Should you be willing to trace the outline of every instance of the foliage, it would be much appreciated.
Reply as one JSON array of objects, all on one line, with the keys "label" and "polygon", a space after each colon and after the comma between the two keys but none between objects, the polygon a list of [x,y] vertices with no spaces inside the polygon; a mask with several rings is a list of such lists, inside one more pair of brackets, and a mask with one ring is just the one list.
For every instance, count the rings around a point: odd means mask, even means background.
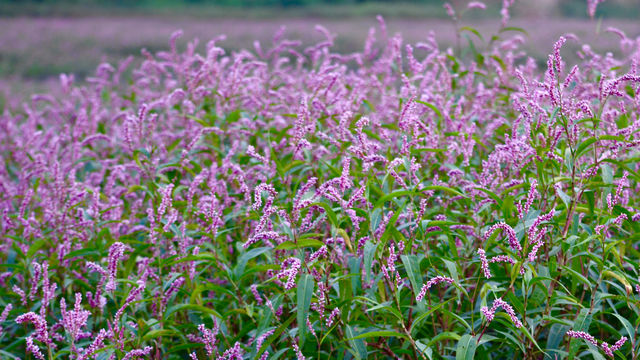
[{"label": "foliage", "polygon": [[[150,359],[405,358],[410,359],[597,358],[637,358],[639,348],[638,211],[639,47],[622,33],[623,60],[595,54],[585,45],[579,53],[583,61],[570,69],[559,53],[567,38],[559,38],[543,72],[519,50],[520,32],[506,26],[509,7],[505,7],[500,35],[469,47],[466,55],[439,49],[433,38],[413,46],[387,33],[382,18],[378,30],[372,29],[362,52],[344,55],[331,52],[334,35],[318,25],[326,40],[306,49],[276,33],[272,45],[226,55],[213,39],[202,55],[191,42],[184,53],[176,50],[177,33],[170,39],[170,51],[148,54],[129,83],[120,77],[129,64],[101,65],[85,86],[74,86],[71,78],[61,74],[62,94],[35,95],[30,103],[1,115],[0,149],[4,165],[0,173],[1,226],[0,349],[1,358],[78,359]],[[474,30],[461,27],[461,39]]]}]

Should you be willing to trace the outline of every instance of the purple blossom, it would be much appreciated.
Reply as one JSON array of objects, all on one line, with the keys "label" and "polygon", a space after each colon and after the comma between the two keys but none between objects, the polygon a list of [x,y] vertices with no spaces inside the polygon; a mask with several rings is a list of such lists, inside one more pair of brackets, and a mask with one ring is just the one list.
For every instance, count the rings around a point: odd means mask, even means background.
[{"label": "purple blossom", "polygon": [[327,327],[331,327],[333,324],[335,319],[340,316],[340,311],[337,307],[333,309],[326,321],[326,323]]},{"label": "purple blossom", "polygon": [[619,226],[621,225],[623,221],[628,219],[628,216],[624,213],[622,213],[613,220],[613,223]]},{"label": "purple blossom", "polygon": [[292,346],[296,355],[296,359],[299,360],[305,360],[305,358],[301,351],[296,343],[293,343]]},{"label": "purple blossom", "polygon": [[301,266],[301,261],[297,258],[289,258],[283,262],[282,266],[282,270],[278,273],[277,277],[280,278],[286,277],[287,281],[284,287],[285,290],[289,290],[295,287],[296,283],[296,278]]},{"label": "purple blossom", "polygon": [[[613,345],[611,345],[604,341],[602,341],[600,346],[605,354],[610,357],[614,357],[613,352],[619,350],[626,342],[628,340],[627,337],[623,336]],[[596,339],[591,335],[585,332],[581,331],[576,331],[570,330],[565,334],[572,338],[578,339],[582,339],[588,342],[597,347],[598,343]]]},{"label": "purple blossom", "polygon": [[436,284],[443,283],[451,284],[455,281],[453,279],[448,277],[442,276],[436,276],[428,281],[424,284],[416,298],[417,301],[421,301],[425,297],[426,293],[433,285],[438,285]]},{"label": "purple blossom", "polygon": [[626,343],[627,339],[627,337],[623,336],[612,346],[605,342],[602,343],[601,346],[606,355],[611,356],[609,357],[614,357],[614,356],[613,352],[618,350]]},{"label": "purple blossom", "polygon": [[214,326],[212,330],[206,328],[204,324],[198,325],[198,329],[203,335],[203,344],[205,345],[205,349],[208,357],[212,357],[213,355],[218,353],[216,346],[217,340],[216,338],[219,331],[218,323],[214,320]]},{"label": "purple blossom", "polygon": [[151,353],[152,347],[148,346],[142,349],[140,349],[132,350],[127,353],[123,359],[124,360],[137,359],[135,358],[147,356]]},{"label": "purple blossom", "polygon": [[493,233],[496,229],[501,229],[507,233],[508,239],[509,244],[513,250],[520,252],[522,248],[518,240],[517,240],[515,232],[513,228],[507,224],[503,222],[499,222],[490,227],[487,231],[484,236],[484,240],[487,240]]},{"label": "purple blossom", "polygon": [[[5,322],[8,316],[8,315],[13,308],[13,305],[11,304],[7,304],[9,305],[6,305],[3,311],[0,315],[0,323]],[[1,325],[0,327],[0,335],[1,337],[3,332],[3,328]]]},{"label": "purple blossom", "polygon": [[537,185],[537,180],[534,179],[531,183],[530,189],[527,196],[527,199],[524,206],[522,206],[520,202],[516,205],[518,211],[518,215],[521,220],[525,218],[524,217],[529,211],[530,207],[532,204],[534,200],[539,194],[536,189]]},{"label": "purple blossom", "polygon": [[467,4],[467,8],[470,9],[480,9],[485,10],[486,8],[486,7],[485,3],[478,1],[472,1]]},{"label": "purple blossom", "polygon": [[167,208],[171,206],[172,206],[172,193],[174,186],[173,184],[170,184],[159,190],[159,191],[162,195],[161,203],[160,204],[157,211],[159,217],[161,217],[165,213]]},{"label": "purple blossom", "polygon": [[485,251],[482,249],[478,249],[478,251],[477,252],[481,260],[481,267],[483,271],[484,276],[488,279],[489,279],[493,276],[492,275],[489,268],[489,263],[486,257]]},{"label": "purple blossom", "polygon": [[92,343],[82,353],[78,358],[78,360],[86,360],[96,352],[101,349],[105,347],[104,340],[112,335],[111,332],[104,330],[106,329],[101,329],[95,337]]},{"label": "purple blossom", "polygon": [[115,282],[118,263],[120,260],[124,258],[124,251],[132,249],[120,242],[116,242],[110,247],[109,251],[107,271],[108,279],[105,289],[108,291],[113,291],[117,288]]},{"label": "purple blossom", "polygon": [[222,356],[217,359],[221,360],[243,360],[243,356],[242,356],[244,352],[241,347],[239,342],[236,342],[233,347],[226,350],[222,355]]},{"label": "purple blossom", "polygon": [[44,354],[42,353],[38,347],[34,344],[33,339],[30,335],[26,339],[26,345],[27,351],[33,354],[37,359],[41,360],[45,360]]},{"label": "purple blossom", "polygon": [[49,333],[47,327],[47,323],[43,317],[33,312],[29,312],[18,316],[14,321],[19,324],[30,323],[34,324],[36,333],[36,339],[41,342],[48,344],[53,343],[49,337]]},{"label": "purple blossom", "polygon": [[258,305],[262,305],[263,303],[263,302],[262,298],[257,289],[257,285],[254,284],[250,286],[250,290],[252,293]]},{"label": "purple blossom", "polygon": [[583,339],[588,342],[594,345],[595,346],[597,346],[597,342],[595,338],[591,335],[585,332],[569,330],[566,334],[567,336],[578,339]]},{"label": "purple blossom", "polygon": [[595,17],[596,9],[599,3],[601,3],[605,1],[606,0],[587,0],[587,12],[591,19],[592,19]]},{"label": "purple blossom", "polygon": [[272,329],[265,332],[257,338],[256,345],[256,349],[261,349],[263,344],[266,339],[274,334],[275,330],[276,329]]},{"label": "purple blossom", "polygon": [[85,326],[88,319],[92,312],[85,310],[83,310],[81,305],[82,297],[81,293],[75,293],[75,302],[74,309],[69,311],[66,310],[66,303],[64,299],[61,298],[60,305],[62,316],[62,322],[63,326],[73,341],[77,341],[79,338],[81,328]]},{"label": "purple blossom", "polygon": [[491,323],[494,318],[496,312],[498,308],[502,308],[509,316],[516,327],[519,328],[523,326],[519,319],[517,318],[513,309],[509,304],[499,298],[494,300],[493,305],[490,310],[487,306],[481,308],[481,312],[485,315],[488,323]]}]

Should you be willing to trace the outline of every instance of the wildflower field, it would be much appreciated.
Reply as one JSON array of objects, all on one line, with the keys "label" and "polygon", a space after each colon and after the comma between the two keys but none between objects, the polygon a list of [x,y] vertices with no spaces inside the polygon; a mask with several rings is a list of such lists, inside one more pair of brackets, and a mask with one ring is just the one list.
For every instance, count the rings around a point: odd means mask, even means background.
[{"label": "wildflower field", "polygon": [[[640,41],[615,28],[601,29],[619,38],[619,56],[600,54],[571,33],[557,39],[545,63],[539,63],[522,50],[527,31],[509,26],[510,0],[504,0],[496,34],[488,39],[471,27],[457,26],[458,47],[444,49],[427,33],[422,43],[404,43],[401,35],[389,33],[381,16],[359,53],[333,52],[336,33],[316,25],[324,40],[308,48],[278,32],[271,43],[256,42],[252,49],[227,53],[221,48],[222,36],[208,42],[203,53],[192,40],[179,52],[180,31],[169,38],[169,51],[142,52],[139,67],[128,60],[116,65],[102,64],[85,82],[60,74],[61,91],[36,95],[19,107],[4,109],[0,126],[0,359],[532,359],[638,359],[640,350],[640,164]],[[467,11],[483,11],[485,4],[473,1],[459,8],[444,5],[455,23]],[[578,54],[565,54],[568,42],[578,46]],[[588,1],[592,19],[599,0]]]}]

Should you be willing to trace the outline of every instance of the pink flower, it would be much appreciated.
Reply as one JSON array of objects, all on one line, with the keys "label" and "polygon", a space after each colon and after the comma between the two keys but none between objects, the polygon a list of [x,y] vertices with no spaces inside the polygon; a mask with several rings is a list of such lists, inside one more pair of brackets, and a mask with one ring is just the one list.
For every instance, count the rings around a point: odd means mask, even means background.
[{"label": "pink flower", "polygon": [[74,310],[66,311],[66,303],[63,297],[60,302],[60,306],[62,315],[62,322],[63,326],[73,341],[77,341],[80,334],[80,329],[85,326],[88,319],[91,314],[90,311],[83,310],[81,306],[82,297],[81,293],[75,293],[75,301]]},{"label": "pink flower", "polygon": [[596,9],[599,3],[601,3],[605,1],[603,0],[587,0],[587,11],[589,16],[593,19],[595,16]]},{"label": "pink flower", "polygon": [[444,283],[451,284],[455,281],[453,279],[448,277],[442,276],[436,276],[428,281],[424,284],[416,298],[417,301],[421,301],[425,296],[427,291],[434,285],[436,285],[440,283]]},{"label": "pink flower", "polygon": [[519,242],[516,237],[516,234],[513,228],[504,222],[500,222],[495,224],[486,232],[484,236],[484,240],[487,240],[493,233],[496,229],[501,229],[507,233],[508,239],[509,244],[513,250],[519,251],[523,250]]},{"label": "pink flower", "polygon": [[517,318],[513,309],[509,304],[499,298],[494,300],[493,305],[490,310],[488,307],[482,307],[481,311],[485,316],[488,323],[491,323],[494,318],[496,312],[498,308],[502,308],[509,316],[516,327],[519,328],[523,326],[519,319]]},{"label": "pink flower", "polygon": [[299,360],[305,360],[305,358],[301,351],[296,343],[293,343],[292,346],[296,355],[296,359]]},{"label": "pink flower", "polygon": [[[8,316],[9,312],[13,309],[13,305],[12,304],[8,304],[0,315],[0,323],[4,322]],[[3,328],[1,325],[0,327],[0,336],[1,336],[3,332]]]},{"label": "pink flower", "polygon": [[252,286],[251,284],[250,290],[255,298],[256,302],[258,305],[262,305],[263,303],[262,297],[260,295],[257,289],[257,285],[253,284]]},{"label": "pink flower", "polygon": [[108,280],[105,289],[108,291],[113,291],[117,288],[115,282],[118,262],[124,258],[124,254],[125,250],[132,249],[120,242],[115,242],[110,248],[108,258],[108,264],[107,268],[108,272]]},{"label": "pink flower", "polygon": [[340,315],[340,311],[339,308],[335,308],[330,314],[326,322],[327,327],[331,327],[333,325],[334,321],[334,319],[338,317]]},{"label": "pink flower", "polygon": [[36,335],[36,339],[41,342],[48,344],[50,344],[51,340],[48,333],[47,324],[43,317],[33,312],[29,312],[19,316],[15,319],[16,323],[21,324],[28,323],[32,323],[35,325]]},{"label": "pink flower", "polygon": [[219,331],[218,323],[214,320],[214,326],[212,330],[207,329],[204,324],[198,325],[198,329],[203,335],[203,344],[205,345],[205,349],[209,357],[213,356],[213,354],[217,354],[216,344],[217,340],[216,337]]},{"label": "pink flower", "polygon": [[603,350],[608,356],[612,357],[614,356],[613,352],[619,350],[622,346],[627,341],[627,337],[623,336],[612,346],[605,342],[602,343],[601,346]]},{"label": "pink flower", "polygon": [[531,183],[530,189],[528,193],[527,199],[524,206],[522,206],[520,202],[516,205],[518,211],[518,215],[521,220],[525,218],[524,217],[529,211],[532,204],[534,200],[539,194],[536,188],[537,186],[537,180],[534,179]]},{"label": "pink flower", "polygon": [[486,8],[486,7],[485,3],[478,1],[472,1],[467,4],[467,8],[470,9],[480,9],[485,10]]},{"label": "pink flower", "polygon": [[[609,345],[606,341],[602,341],[600,346],[605,354],[611,357],[614,356],[613,352],[618,350],[627,342],[627,337],[623,336],[613,345]],[[597,347],[598,345],[597,340],[591,335],[585,332],[581,331],[576,331],[570,330],[565,334],[570,337],[578,339],[582,339],[588,342]]]},{"label": "pink flower", "polygon": [[569,330],[566,334],[567,336],[578,339],[583,339],[587,341],[595,346],[597,346],[597,342],[595,338],[591,335],[585,332]]},{"label": "pink flower", "polygon": [[490,272],[488,260],[487,260],[485,251],[482,249],[478,249],[477,253],[480,257],[481,261],[481,267],[483,271],[484,276],[489,280],[492,276],[491,272]]},{"label": "pink flower", "polygon": [[40,360],[45,360],[45,358],[43,354],[38,347],[34,344],[33,339],[30,335],[26,339],[26,346],[27,350]]},{"label": "pink flower", "polygon": [[149,355],[152,349],[152,347],[148,346],[143,349],[138,349],[129,351],[122,360],[128,360]]}]

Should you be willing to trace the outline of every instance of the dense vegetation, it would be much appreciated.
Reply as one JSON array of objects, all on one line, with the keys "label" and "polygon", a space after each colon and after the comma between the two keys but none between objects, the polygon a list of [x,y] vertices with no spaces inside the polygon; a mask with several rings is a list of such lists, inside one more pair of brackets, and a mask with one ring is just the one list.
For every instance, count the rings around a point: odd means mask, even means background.
[{"label": "dense vegetation", "polygon": [[[580,40],[570,35],[558,39],[544,69],[518,48],[523,40],[518,29],[509,28],[507,0],[501,30],[485,47],[469,46],[464,57],[458,50],[441,50],[431,36],[424,43],[404,44],[401,36],[387,33],[382,17],[358,54],[332,53],[334,35],[319,25],[325,40],[307,49],[277,33],[272,44],[256,44],[254,49],[227,54],[219,47],[222,37],[210,41],[201,55],[192,41],[184,52],[178,52],[179,31],[171,38],[169,52],[147,53],[129,81],[121,76],[130,64],[101,65],[85,85],[75,85],[72,76],[60,75],[62,93],[36,95],[22,107],[5,111],[0,122],[0,236],[0,357],[48,359],[278,359],[374,359],[637,358],[640,350],[639,211],[640,46],[618,31],[623,59],[594,53],[587,44],[580,48],[580,64],[566,64],[561,56],[564,42]],[[472,27],[459,30],[475,37]]]}]

